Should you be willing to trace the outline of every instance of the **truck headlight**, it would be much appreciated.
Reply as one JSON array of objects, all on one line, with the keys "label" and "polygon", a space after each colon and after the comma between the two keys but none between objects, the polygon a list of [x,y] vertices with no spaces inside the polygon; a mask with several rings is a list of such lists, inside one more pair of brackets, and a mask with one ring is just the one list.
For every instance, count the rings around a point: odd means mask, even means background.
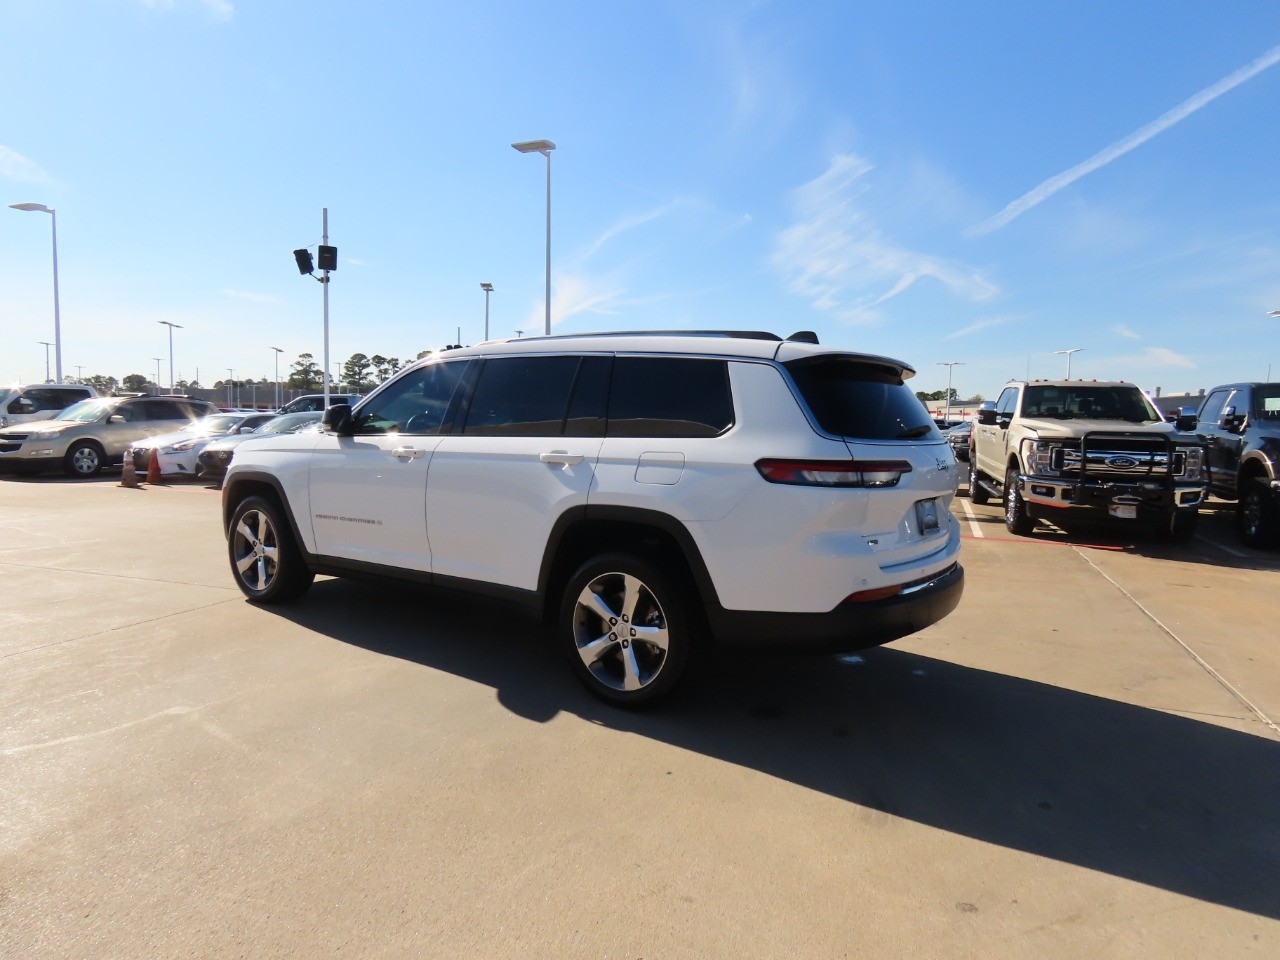
[{"label": "truck headlight", "polygon": [[1186,479],[1197,480],[1201,479],[1203,474],[1203,450],[1199,447],[1190,447],[1185,450],[1185,457],[1184,476]]},{"label": "truck headlight", "polygon": [[184,452],[191,449],[196,445],[196,441],[191,440],[189,441],[184,441],[174,444],[169,448],[169,452]]},{"label": "truck headlight", "polygon": [[1024,440],[1022,444],[1022,457],[1028,473],[1035,474],[1042,474],[1053,473],[1052,461],[1054,449],[1054,444],[1046,441],[1030,440]]}]

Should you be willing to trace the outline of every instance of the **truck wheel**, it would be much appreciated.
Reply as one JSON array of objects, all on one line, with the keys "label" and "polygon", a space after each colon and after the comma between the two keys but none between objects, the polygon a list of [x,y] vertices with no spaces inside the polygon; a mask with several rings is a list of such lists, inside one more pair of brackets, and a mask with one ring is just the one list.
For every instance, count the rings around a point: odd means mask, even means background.
[{"label": "truck wheel", "polygon": [[1239,537],[1244,545],[1255,548],[1263,548],[1274,545],[1280,538],[1280,518],[1275,497],[1262,480],[1254,479],[1248,484],[1237,505],[1237,517]]},{"label": "truck wheel", "polygon": [[691,613],[686,601],[687,590],[678,590],[663,572],[643,558],[625,554],[606,554],[585,562],[568,581],[562,600],[559,628],[561,642],[579,680],[595,695],[612,704],[626,708],[650,706],[668,694],[684,674],[694,648],[705,645],[706,637],[699,636],[698,618]]},{"label": "truck wheel", "polygon": [[1034,528],[1034,521],[1030,514],[1028,507],[1017,486],[1017,470],[1011,465],[1006,472],[1004,492],[1005,523],[1009,532],[1019,536],[1029,536]]},{"label": "truck wheel", "polygon": [[1198,522],[1198,512],[1195,508],[1187,510],[1179,509],[1172,510],[1162,522],[1159,528],[1160,539],[1170,544],[1187,544],[1192,538],[1197,528]]},{"label": "truck wheel", "polygon": [[969,463],[969,476],[968,483],[970,500],[977,505],[986,504],[989,500],[989,492],[981,486],[980,480],[981,476],[977,467],[976,458],[971,451]]}]

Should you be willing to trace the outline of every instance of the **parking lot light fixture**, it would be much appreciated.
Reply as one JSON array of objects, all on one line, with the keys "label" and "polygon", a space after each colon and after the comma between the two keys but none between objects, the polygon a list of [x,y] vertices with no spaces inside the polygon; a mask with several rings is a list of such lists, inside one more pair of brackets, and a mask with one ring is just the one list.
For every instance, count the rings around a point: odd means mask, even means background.
[{"label": "parking lot light fixture", "polygon": [[234,407],[233,396],[234,376],[234,372],[233,368],[227,368],[229,376],[227,383],[228,389],[228,407]]},{"label": "parking lot light fixture", "polygon": [[275,366],[275,405],[278,410],[281,405],[281,395],[280,397],[281,388],[279,376],[279,355],[284,351],[278,347],[271,347],[274,352]]},{"label": "parking lot light fixture", "polygon": [[551,151],[556,150],[556,145],[548,139],[512,143],[512,147],[523,154],[540,153],[546,157],[546,230],[545,301],[544,335],[550,336],[551,315],[550,266],[551,236]]},{"label": "parking lot light fixture", "polygon": [[485,294],[485,310],[484,333],[484,340],[488,342],[489,336],[489,297],[494,289],[493,283],[483,282],[479,285]]},{"label": "parking lot light fixture", "polygon": [[1066,379],[1070,381],[1071,375],[1071,366],[1072,356],[1074,353],[1083,351],[1086,348],[1072,348],[1070,349],[1054,351],[1055,355],[1067,355],[1067,364]]},{"label": "parking lot light fixture", "polygon": [[169,366],[170,380],[169,387],[171,396],[174,392],[174,386],[173,345],[173,328],[182,329],[184,326],[167,321],[156,321],[162,325],[166,325],[169,329]]},{"label": "parking lot light fixture", "polygon": [[157,395],[159,395],[160,387],[160,365],[163,359],[164,358],[149,358],[155,361],[157,365],[155,382]]},{"label": "parking lot light fixture", "polygon": [[939,362],[938,365],[943,365],[948,367],[948,380],[947,391],[945,397],[945,410],[944,419],[948,424],[950,421],[950,410],[952,383],[952,373],[955,365],[965,365],[964,362],[954,361],[949,362]]},{"label": "parking lot light fixture", "polygon": [[26,212],[44,212],[51,215],[52,233],[52,260],[55,350],[55,369],[58,383],[62,382],[60,319],[57,253],[56,210],[43,204],[31,202],[26,202],[9,205],[13,209]]}]

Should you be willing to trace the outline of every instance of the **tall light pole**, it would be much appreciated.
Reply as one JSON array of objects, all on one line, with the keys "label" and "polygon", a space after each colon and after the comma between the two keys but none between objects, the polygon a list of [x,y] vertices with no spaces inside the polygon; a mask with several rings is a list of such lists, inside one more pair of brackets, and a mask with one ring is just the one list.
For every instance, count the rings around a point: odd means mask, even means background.
[{"label": "tall light pole", "polygon": [[517,329],[514,331],[517,335],[517,339],[522,338],[522,336],[524,332],[524,330]]},{"label": "tall light pole", "polygon": [[553,142],[544,139],[513,143],[512,147],[522,153],[540,153],[546,157],[546,225],[545,308],[544,335],[550,335],[551,315],[550,266],[551,254],[551,153],[556,147]]},{"label": "tall light pole", "polygon": [[173,394],[174,390],[173,351],[173,332],[174,328],[183,329],[183,326],[167,321],[158,321],[159,324],[166,325],[169,329],[168,333],[169,341],[169,362],[170,384],[169,383],[170,394]]},{"label": "tall light pole", "polygon": [[1066,379],[1070,381],[1071,373],[1071,358],[1074,353],[1083,351],[1086,348],[1074,348],[1070,349],[1054,351],[1055,355],[1061,355],[1065,354],[1067,357],[1067,368]]},{"label": "tall light pole", "polygon": [[283,352],[281,348],[275,347],[270,348],[274,351],[275,367],[275,405],[278,410],[281,406],[280,385],[278,364],[279,366],[279,355]]},{"label": "tall light pole", "polygon": [[76,365],[77,373],[77,382],[82,382],[83,379],[82,374],[83,365]]},{"label": "tall light pole", "polygon": [[948,367],[948,382],[947,391],[945,396],[946,404],[944,420],[950,423],[950,407],[953,369],[955,365],[965,365],[964,362],[953,361],[951,362],[939,362],[938,365],[943,365]]},{"label": "tall light pole", "polygon": [[38,341],[38,343],[45,346],[46,358],[46,383],[50,382],[50,371],[49,348],[54,345],[53,343],[44,341]]},{"label": "tall light pole", "polygon": [[52,256],[53,272],[55,355],[55,366],[58,384],[62,381],[59,293],[58,286],[57,248],[56,233],[56,211],[43,204],[27,202],[9,205],[14,209],[29,212],[45,212],[51,215],[52,231]]},{"label": "tall light pole", "polygon": [[234,371],[232,368],[227,368],[229,376],[227,383],[228,389],[228,407],[234,407],[235,405],[233,401]]},{"label": "tall light pole", "polygon": [[484,334],[484,340],[488,342],[489,336],[489,297],[494,288],[492,283],[487,282],[483,282],[479,284],[485,295],[485,311]]},{"label": "tall light pole", "polygon": [[159,395],[160,387],[160,365],[163,359],[164,358],[149,358],[156,362],[157,366],[156,368],[157,374],[155,381],[156,385],[156,395]]}]

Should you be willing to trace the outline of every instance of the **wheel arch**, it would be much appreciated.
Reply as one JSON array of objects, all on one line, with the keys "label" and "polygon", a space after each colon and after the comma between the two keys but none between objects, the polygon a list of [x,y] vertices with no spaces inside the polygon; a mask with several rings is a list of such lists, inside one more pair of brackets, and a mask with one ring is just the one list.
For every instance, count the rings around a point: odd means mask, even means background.
[{"label": "wheel arch", "polygon": [[627,548],[661,562],[674,565],[674,573],[695,585],[699,594],[699,607],[719,604],[713,581],[698,547],[688,529],[677,519],[661,512],[632,507],[586,506],[565,513],[557,520],[545,550],[539,577],[538,589],[543,599],[543,617],[549,621],[554,619],[559,609],[560,593],[576,569],[591,556],[617,551],[620,543],[635,545]]},{"label": "wheel arch", "polygon": [[1275,469],[1272,461],[1260,453],[1255,451],[1243,459],[1237,472],[1237,496],[1242,496],[1248,484],[1254,480],[1262,480],[1266,481],[1275,479]]},{"label": "wheel arch", "polygon": [[289,501],[279,480],[274,475],[254,471],[236,473],[224,482],[222,494],[222,523],[224,536],[229,536],[231,520],[239,503],[251,496],[262,496],[274,502],[281,509],[287,520],[299,550],[306,554],[307,540],[303,538]]}]

